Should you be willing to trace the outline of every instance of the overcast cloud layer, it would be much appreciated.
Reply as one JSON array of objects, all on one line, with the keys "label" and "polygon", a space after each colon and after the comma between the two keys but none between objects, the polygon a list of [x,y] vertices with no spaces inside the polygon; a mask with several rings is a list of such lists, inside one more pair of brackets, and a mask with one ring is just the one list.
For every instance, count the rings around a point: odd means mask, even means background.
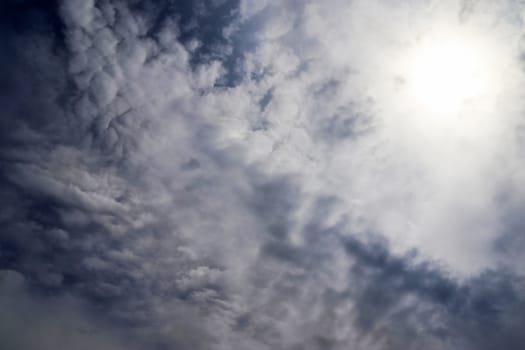
[{"label": "overcast cloud layer", "polygon": [[[0,4],[0,348],[9,350],[94,349],[120,350],[241,349],[464,350],[525,349],[525,152],[523,45],[525,6],[518,1],[418,1],[356,0],[352,1],[176,0],[68,0],[60,1],[10,0]],[[404,60],[427,39],[446,35],[478,39],[486,50],[494,85],[484,97],[467,101],[457,119],[437,121],[410,101]]]}]

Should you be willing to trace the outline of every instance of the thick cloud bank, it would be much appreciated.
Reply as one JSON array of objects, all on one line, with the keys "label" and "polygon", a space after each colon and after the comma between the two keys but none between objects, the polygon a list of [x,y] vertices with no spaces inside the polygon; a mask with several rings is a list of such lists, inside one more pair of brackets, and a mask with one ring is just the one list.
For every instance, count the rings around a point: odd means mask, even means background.
[{"label": "thick cloud bank", "polygon": [[[328,1],[172,0],[158,1],[66,0],[62,1],[6,0],[0,6],[0,192],[0,348],[9,350],[66,349],[235,349],[476,350],[525,348],[525,255],[525,197],[523,44],[525,7],[517,1]],[[478,52],[488,87],[478,95],[455,101],[453,117],[445,118],[435,85],[431,105],[414,103],[410,60],[431,43],[452,38]]]}]

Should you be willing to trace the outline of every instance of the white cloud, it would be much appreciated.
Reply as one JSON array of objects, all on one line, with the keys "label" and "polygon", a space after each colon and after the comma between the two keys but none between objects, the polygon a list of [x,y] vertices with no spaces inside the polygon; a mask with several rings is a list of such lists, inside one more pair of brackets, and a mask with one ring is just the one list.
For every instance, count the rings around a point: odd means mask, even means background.
[{"label": "white cloud", "polygon": [[[308,4],[295,7],[283,4],[277,12],[299,14],[296,26],[270,43],[261,42],[259,51],[247,57],[246,67],[257,67],[264,77],[255,86],[250,82],[246,84],[254,91],[271,88],[273,97],[261,118],[268,117],[270,127],[266,133],[274,138],[275,146],[271,157],[265,160],[265,166],[300,173],[306,186],[319,193],[336,194],[345,200],[346,211],[360,225],[355,229],[378,231],[390,238],[398,249],[417,248],[430,257],[445,262],[452,270],[462,273],[476,273],[500,260],[491,250],[494,240],[500,235],[499,208],[496,198],[502,186],[514,175],[502,169],[502,162],[520,167],[521,160],[508,151],[517,147],[514,135],[519,125],[519,88],[522,78],[519,56],[520,23],[501,16],[512,6],[504,2],[498,6],[482,2],[471,8],[468,19],[461,22],[458,3],[389,4],[381,1],[357,1],[352,3]],[[413,96],[406,97],[406,81],[410,73],[398,62],[410,62],[411,54],[429,40],[453,40],[465,35],[465,46],[470,43],[475,51],[479,47],[492,79],[490,94],[465,103],[454,121],[444,121],[432,111],[418,108]],[[317,124],[327,120],[363,119],[362,110],[368,114],[365,119],[369,127],[363,135],[349,137],[327,147],[319,141]],[[281,53],[291,50],[291,56],[300,61],[294,67],[303,67],[294,74],[284,66],[277,66]],[[277,17],[269,15],[269,24]],[[317,94],[324,88],[328,94]]]},{"label": "white cloud", "polygon": [[[288,1],[270,4],[258,1],[241,1],[238,20],[228,25],[226,43],[216,48],[220,55],[198,55],[211,44],[201,37],[184,40],[174,19],[149,18],[148,8],[131,10],[124,2],[64,2],[61,8],[67,53],[68,95],[61,107],[67,116],[64,129],[39,130],[32,145],[7,150],[10,192],[15,210],[5,211],[1,219],[13,223],[6,231],[10,248],[22,257],[13,266],[45,287],[106,307],[101,318],[125,329],[128,323],[134,326],[132,333],[152,347],[237,349],[346,348],[351,344],[355,349],[445,349],[456,336],[466,343],[465,349],[480,349],[475,338],[484,332],[477,319],[500,314],[484,304],[498,299],[505,289],[489,274],[478,277],[488,285],[483,289],[470,279],[503,261],[518,271],[520,267],[492,249],[509,220],[506,209],[519,210],[523,193],[520,145],[514,135],[519,126],[521,73],[518,59],[521,24],[501,16],[510,8],[481,2],[468,7],[468,15],[457,2],[405,2],[333,0],[325,3]],[[444,29],[479,40],[488,53],[502,87],[493,99],[466,103],[459,116],[446,121],[432,119],[433,112],[412,103],[407,87],[406,64],[430,32]],[[518,319],[508,329],[522,321],[511,309],[523,301],[518,298],[503,301],[501,308]],[[430,261],[465,279],[463,285],[425,261]],[[7,262],[13,253],[7,248],[0,255]],[[206,8],[198,7],[198,16],[207,16]],[[500,207],[502,192],[507,196],[504,209]],[[220,61],[231,51],[238,56]],[[71,341],[92,344],[83,338]]]}]

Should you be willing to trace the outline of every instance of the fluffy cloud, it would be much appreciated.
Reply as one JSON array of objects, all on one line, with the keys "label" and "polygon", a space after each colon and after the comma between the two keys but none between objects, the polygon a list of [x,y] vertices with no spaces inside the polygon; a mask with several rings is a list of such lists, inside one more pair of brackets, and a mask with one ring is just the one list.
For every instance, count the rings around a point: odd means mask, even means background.
[{"label": "fluffy cloud", "polygon": [[[432,2],[390,4],[385,1],[331,1],[322,6],[314,2],[212,1],[70,1],[47,6],[25,2],[7,1],[2,22],[3,49],[15,58],[3,58],[1,157],[0,261],[2,270],[0,289],[6,300],[6,315],[0,320],[1,346],[14,349],[52,348],[66,343],[70,348],[221,349],[517,349],[525,343],[522,333],[525,298],[520,267],[523,196],[519,89],[523,80],[520,63],[521,18],[516,4]],[[494,74],[502,87],[480,103],[471,101],[457,120],[431,120],[424,108],[410,104],[404,60],[431,34],[445,29],[473,38],[487,33],[484,44],[496,49],[487,61],[505,66]]]}]

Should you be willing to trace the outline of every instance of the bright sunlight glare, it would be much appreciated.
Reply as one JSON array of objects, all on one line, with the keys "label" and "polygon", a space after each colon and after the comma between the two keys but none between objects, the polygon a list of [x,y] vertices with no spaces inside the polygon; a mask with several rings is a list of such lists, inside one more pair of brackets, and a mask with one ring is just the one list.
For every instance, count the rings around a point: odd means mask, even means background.
[{"label": "bright sunlight glare", "polygon": [[426,111],[441,114],[454,114],[464,105],[486,93],[490,85],[489,68],[482,49],[460,42],[438,42],[424,46],[414,56],[408,76],[408,83],[416,100]]},{"label": "bright sunlight glare", "polygon": [[456,150],[458,146],[481,148],[495,137],[501,123],[496,107],[503,103],[503,96],[510,96],[508,91],[516,91],[515,84],[517,73],[512,48],[507,47],[501,39],[493,35],[468,27],[461,28],[450,25],[436,25],[433,29],[422,33],[395,54],[392,66],[397,77],[396,96],[388,110],[397,111],[396,117],[384,118],[384,127],[390,131],[393,127],[401,137],[417,138],[423,143],[437,152],[443,152],[445,145]]}]

